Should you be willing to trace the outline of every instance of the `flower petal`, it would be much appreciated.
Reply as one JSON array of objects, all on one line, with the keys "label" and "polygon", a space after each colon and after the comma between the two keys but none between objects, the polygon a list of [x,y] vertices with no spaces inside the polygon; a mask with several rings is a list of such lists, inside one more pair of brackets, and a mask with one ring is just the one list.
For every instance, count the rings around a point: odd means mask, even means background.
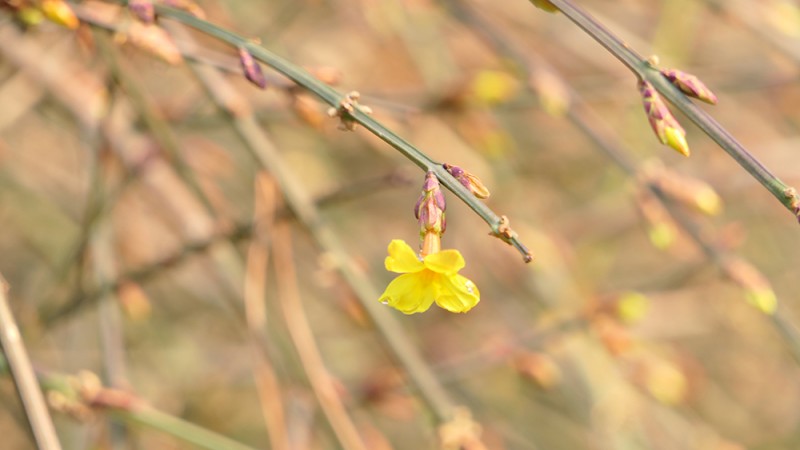
[{"label": "flower petal", "polygon": [[465,266],[465,262],[463,257],[458,250],[450,249],[427,255],[424,259],[424,266],[434,272],[444,274],[454,274]]},{"label": "flower petal", "polygon": [[398,273],[411,273],[418,272],[424,269],[424,264],[419,259],[415,253],[408,244],[401,240],[396,239],[391,241],[388,247],[389,256],[385,258],[385,266],[386,270]]},{"label": "flower petal", "polygon": [[438,306],[451,312],[459,313],[463,313],[468,311],[476,305],[480,300],[480,293],[477,287],[472,281],[465,277],[457,274],[449,276],[442,276],[438,284],[439,290],[438,296],[435,300]]},{"label": "flower petal", "polygon": [[432,305],[436,293],[435,284],[432,278],[437,276],[429,271],[423,271],[416,273],[409,273],[403,274],[395,278],[388,286],[380,298],[381,302],[393,307],[406,314],[411,314],[426,311]]}]

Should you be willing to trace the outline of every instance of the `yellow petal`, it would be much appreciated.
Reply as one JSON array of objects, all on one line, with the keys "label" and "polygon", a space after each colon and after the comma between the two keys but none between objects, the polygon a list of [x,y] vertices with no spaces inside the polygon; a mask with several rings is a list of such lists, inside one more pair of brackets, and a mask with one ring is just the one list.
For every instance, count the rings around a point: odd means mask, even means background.
[{"label": "yellow petal", "polygon": [[480,300],[480,293],[476,285],[470,280],[460,275],[456,274],[449,276],[442,276],[438,281],[438,295],[435,301],[437,305],[451,312],[460,313],[466,312],[473,308]]},{"label": "yellow petal", "polygon": [[448,249],[440,252],[427,255],[424,259],[424,266],[434,272],[444,274],[454,274],[465,266],[465,262],[463,257],[458,250]]},{"label": "yellow petal", "polygon": [[385,266],[386,270],[397,273],[412,273],[422,271],[425,266],[408,244],[401,240],[396,239],[391,241],[388,247],[389,256],[385,260]]},{"label": "yellow petal", "polygon": [[380,299],[381,302],[393,307],[406,314],[411,314],[426,311],[430,307],[434,300],[435,292],[435,284],[432,278],[437,275],[427,271],[416,273],[409,273],[403,274],[394,279],[387,287]]}]

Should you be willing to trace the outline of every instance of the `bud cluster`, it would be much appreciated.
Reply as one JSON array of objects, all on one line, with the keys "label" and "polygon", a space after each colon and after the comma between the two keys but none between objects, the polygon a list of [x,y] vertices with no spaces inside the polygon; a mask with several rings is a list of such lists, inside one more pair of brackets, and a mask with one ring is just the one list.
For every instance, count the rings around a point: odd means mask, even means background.
[{"label": "bud cluster", "polygon": [[[637,85],[642,96],[644,107],[651,125],[661,143],[669,146],[688,157],[690,153],[685,137],[685,131],[675,118],[660,95],[650,82],[640,79]],[[660,69],[661,74],[672,84],[684,94],[710,104],[717,104],[717,96],[709,89],[695,76],[676,69]],[[657,58],[652,56],[649,61],[651,65],[657,65]]]},{"label": "bud cluster", "polygon": [[435,253],[439,251],[441,247],[441,243],[440,239],[446,228],[445,210],[446,206],[445,198],[440,186],[438,179],[433,171],[427,171],[421,194],[415,206],[414,210],[415,216],[418,220],[420,226],[421,250],[420,252],[423,257],[428,254]]}]

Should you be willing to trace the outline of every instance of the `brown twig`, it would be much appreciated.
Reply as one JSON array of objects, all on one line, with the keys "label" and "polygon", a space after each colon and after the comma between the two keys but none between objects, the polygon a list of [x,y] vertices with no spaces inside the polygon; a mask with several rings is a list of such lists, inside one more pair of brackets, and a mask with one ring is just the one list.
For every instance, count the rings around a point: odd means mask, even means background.
[{"label": "brown twig", "polygon": [[265,174],[259,174],[256,180],[254,218],[254,236],[247,250],[244,293],[245,319],[249,334],[249,341],[254,361],[254,375],[262,412],[269,435],[271,447],[276,450],[287,450],[291,448],[286,423],[283,395],[276,373],[267,353],[258,344],[266,342],[265,329],[267,325],[267,320],[264,302],[267,283],[266,277],[270,254],[266,234],[276,215],[277,201],[278,195]]},{"label": "brown twig", "polygon": [[275,268],[279,298],[287,327],[313,390],[328,421],[343,448],[347,450],[366,450],[366,447],[357,429],[346,410],[327,370],[319,350],[315,342],[312,330],[303,308],[297,284],[292,246],[292,235],[289,223],[282,221],[276,224],[271,235],[275,258]]},{"label": "brown twig", "polygon": [[20,398],[24,407],[34,438],[39,449],[46,450],[60,450],[61,446],[57,436],[42,393],[15,320],[8,302],[8,286],[4,278],[0,274],[0,341]]}]

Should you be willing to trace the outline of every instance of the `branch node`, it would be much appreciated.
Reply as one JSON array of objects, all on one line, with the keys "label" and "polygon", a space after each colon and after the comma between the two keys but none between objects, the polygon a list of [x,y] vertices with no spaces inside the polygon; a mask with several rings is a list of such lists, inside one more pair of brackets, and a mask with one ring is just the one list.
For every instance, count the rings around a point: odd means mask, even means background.
[{"label": "branch node", "polygon": [[509,245],[513,246],[519,250],[523,255],[523,259],[525,263],[529,263],[533,260],[533,256],[527,248],[518,241],[518,235],[510,226],[510,221],[506,215],[501,215],[500,222],[494,225],[492,230],[489,234],[498,238]]},{"label": "branch node", "polygon": [[789,187],[784,190],[784,194],[785,198],[789,200],[789,206],[792,212],[794,213],[800,223],[800,196],[797,191],[794,187]]},{"label": "branch node", "polygon": [[372,109],[367,106],[358,104],[358,100],[360,97],[360,93],[356,91],[351,91],[340,101],[338,107],[331,107],[327,112],[328,116],[340,118],[340,122],[339,129],[346,131],[354,131],[357,126],[357,121],[354,119],[353,114],[357,109],[363,113],[368,114],[372,114]]}]

